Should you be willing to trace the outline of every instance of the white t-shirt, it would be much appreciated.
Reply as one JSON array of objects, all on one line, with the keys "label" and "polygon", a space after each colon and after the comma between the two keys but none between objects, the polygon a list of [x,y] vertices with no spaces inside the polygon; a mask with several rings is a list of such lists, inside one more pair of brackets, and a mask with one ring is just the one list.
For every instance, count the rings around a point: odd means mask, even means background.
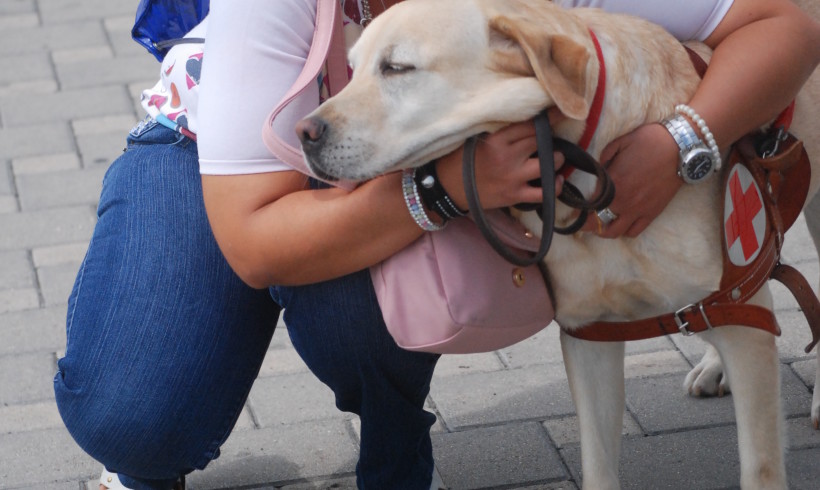
[{"label": "white t-shirt", "polygon": [[[193,113],[198,114],[198,146],[201,173],[222,175],[259,173],[291,169],[287,165],[275,158],[261,141],[261,129],[268,113],[272,110],[297,78],[305,61],[312,37],[317,0],[245,0],[238,2],[227,0],[212,0],[211,4],[198,107],[187,107],[188,117]],[[672,0],[555,0],[565,7],[598,7],[610,11],[639,15],[663,26],[681,40],[706,39],[723,18],[734,0],[691,0],[684,2]],[[319,105],[318,83],[293,102],[277,121],[285,127],[293,127],[299,119]],[[282,134],[289,143],[299,146],[295,133],[286,131]]]}]

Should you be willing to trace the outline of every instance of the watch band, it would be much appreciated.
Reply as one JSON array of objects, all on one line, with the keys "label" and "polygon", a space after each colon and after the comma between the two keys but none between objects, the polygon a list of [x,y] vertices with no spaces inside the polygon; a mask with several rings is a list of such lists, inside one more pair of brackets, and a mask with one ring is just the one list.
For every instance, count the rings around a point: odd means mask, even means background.
[{"label": "watch band", "polygon": [[690,123],[681,114],[675,114],[665,119],[661,122],[666,128],[674,139],[681,153],[685,152],[698,144],[702,143]]}]

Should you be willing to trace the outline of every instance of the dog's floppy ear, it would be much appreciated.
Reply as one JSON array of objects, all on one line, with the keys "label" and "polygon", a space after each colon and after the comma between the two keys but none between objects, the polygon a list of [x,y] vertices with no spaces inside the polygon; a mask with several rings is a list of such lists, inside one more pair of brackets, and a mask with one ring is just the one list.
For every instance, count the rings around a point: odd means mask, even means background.
[{"label": "dog's floppy ear", "polygon": [[501,16],[497,16],[489,20],[490,44],[494,51],[493,61],[499,70],[526,76],[535,76],[563,113],[570,118],[581,120],[586,118],[590,109],[593,93],[587,81],[593,58],[587,49],[567,36],[546,33],[544,28],[532,22]]}]

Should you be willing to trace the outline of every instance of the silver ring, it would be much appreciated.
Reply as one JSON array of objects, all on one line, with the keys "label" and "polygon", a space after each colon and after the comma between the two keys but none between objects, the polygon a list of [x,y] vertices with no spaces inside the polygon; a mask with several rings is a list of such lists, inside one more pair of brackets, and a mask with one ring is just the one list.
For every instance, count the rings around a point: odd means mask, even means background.
[{"label": "silver ring", "polygon": [[597,215],[602,224],[606,226],[610,224],[617,219],[618,219],[618,215],[613,212],[609,207],[605,207],[605,208],[597,212]]}]

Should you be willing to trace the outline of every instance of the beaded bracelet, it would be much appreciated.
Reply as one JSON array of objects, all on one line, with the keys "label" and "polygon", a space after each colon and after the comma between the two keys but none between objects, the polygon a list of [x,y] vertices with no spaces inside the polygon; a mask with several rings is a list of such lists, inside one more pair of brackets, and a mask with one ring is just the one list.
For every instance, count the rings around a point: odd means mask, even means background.
[{"label": "beaded bracelet", "polygon": [[402,188],[404,199],[411,216],[420,228],[426,231],[437,231],[443,229],[446,224],[440,225],[433,222],[426,213],[423,207],[414,178],[414,169],[405,169],[402,173]]},{"label": "beaded bracelet", "polygon": [[715,139],[705,122],[692,108],[684,104],[680,104],[675,107],[675,111],[678,113],[683,113],[696,123],[712,153],[715,161],[715,171],[721,170],[722,162],[719,149]]},{"label": "beaded bracelet", "polygon": [[421,198],[422,202],[427,208],[432,210],[441,217],[444,222],[457,217],[465,216],[467,212],[458,208],[447,193],[438,178],[436,171],[435,160],[416,169],[414,175],[414,181]]}]

